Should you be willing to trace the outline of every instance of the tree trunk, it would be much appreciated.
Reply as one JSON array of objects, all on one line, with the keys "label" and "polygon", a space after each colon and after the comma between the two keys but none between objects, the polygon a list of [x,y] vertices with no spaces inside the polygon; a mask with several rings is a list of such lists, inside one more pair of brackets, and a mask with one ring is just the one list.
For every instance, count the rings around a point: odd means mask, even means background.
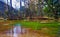
[{"label": "tree trunk", "polygon": [[58,13],[55,9],[54,11],[54,17],[55,21],[58,21]]}]

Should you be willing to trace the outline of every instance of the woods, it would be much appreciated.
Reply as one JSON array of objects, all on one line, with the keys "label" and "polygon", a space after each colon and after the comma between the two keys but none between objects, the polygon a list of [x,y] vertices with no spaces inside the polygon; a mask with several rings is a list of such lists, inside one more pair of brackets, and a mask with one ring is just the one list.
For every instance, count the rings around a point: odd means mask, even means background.
[{"label": "woods", "polygon": [[[3,13],[3,15],[1,14],[3,18],[8,18],[8,19],[21,19],[22,18],[22,19],[26,19],[27,17],[33,18],[33,17],[50,17],[50,18],[54,18],[57,21],[60,17],[59,16],[60,16],[60,10],[59,10],[60,9],[60,1],[59,0],[21,0],[19,1],[21,3],[19,4],[20,5],[20,8],[18,10],[14,8],[13,8],[13,5],[12,2],[14,1],[10,0],[10,2],[8,0],[6,0],[7,1],[6,3],[8,4],[5,4],[5,6],[4,6],[5,8],[4,9],[5,9],[5,12]],[[23,3],[24,4],[24,6],[22,6],[22,1],[25,2]],[[0,13],[2,13],[1,10]],[[10,3],[10,5],[8,3]],[[25,4],[24,3],[25,3]],[[16,5],[15,6],[16,6]]]}]

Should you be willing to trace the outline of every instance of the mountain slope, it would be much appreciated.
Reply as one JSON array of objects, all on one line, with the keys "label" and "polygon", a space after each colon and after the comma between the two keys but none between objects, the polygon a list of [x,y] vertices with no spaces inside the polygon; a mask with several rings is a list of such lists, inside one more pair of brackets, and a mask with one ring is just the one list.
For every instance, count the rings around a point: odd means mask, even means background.
[{"label": "mountain slope", "polygon": [[[12,7],[1,1],[0,2],[0,16],[4,17],[5,18],[7,14],[5,14],[6,9],[8,12],[8,17],[9,15],[10,13],[10,17],[12,15],[14,15],[15,12],[15,14],[19,11],[17,10]],[[14,13],[11,12],[14,11]],[[12,13],[12,14],[11,14],[11,13]]]}]

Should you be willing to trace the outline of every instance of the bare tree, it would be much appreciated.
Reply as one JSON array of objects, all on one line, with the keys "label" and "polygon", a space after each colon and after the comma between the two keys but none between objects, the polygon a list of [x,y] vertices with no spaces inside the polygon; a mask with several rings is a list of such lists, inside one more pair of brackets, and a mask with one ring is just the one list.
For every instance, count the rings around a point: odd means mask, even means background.
[{"label": "bare tree", "polygon": [[43,4],[44,0],[38,0],[38,16],[42,16],[41,17],[43,16],[43,12],[42,7],[43,9]]}]

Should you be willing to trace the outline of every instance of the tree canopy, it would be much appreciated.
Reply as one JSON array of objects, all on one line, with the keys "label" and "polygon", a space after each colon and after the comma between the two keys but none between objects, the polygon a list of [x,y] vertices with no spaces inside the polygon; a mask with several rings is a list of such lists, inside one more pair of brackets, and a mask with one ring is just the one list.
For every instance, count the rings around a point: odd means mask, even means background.
[{"label": "tree canopy", "polygon": [[47,7],[45,7],[45,11],[48,12],[52,12],[54,16],[55,19],[58,19],[58,16],[60,12],[60,0],[45,0]]}]

